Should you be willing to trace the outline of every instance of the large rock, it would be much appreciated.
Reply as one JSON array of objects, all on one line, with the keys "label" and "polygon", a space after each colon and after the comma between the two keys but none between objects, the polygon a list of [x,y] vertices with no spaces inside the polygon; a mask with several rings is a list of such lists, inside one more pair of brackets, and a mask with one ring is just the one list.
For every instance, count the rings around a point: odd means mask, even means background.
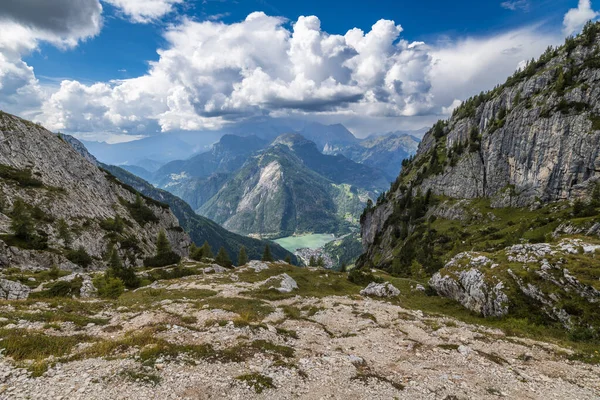
[{"label": "large rock", "polygon": [[273,289],[277,290],[282,293],[290,293],[295,290],[299,289],[297,282],[291,277],[288,274],[284,273],[274,277],[269,278],[265,283],[273,282],[274,281],[279,282],[279,286],[270,286],[269,289]]},{"label": "large rock", "polygon": [[400,295],[400,290],[395,287],[389,282],[381,283],[371,282],[366,288],[360,291],[361,296],[389,297],[395,297]]},{"label": "large rock", "polygon": [[485,316],[502,316],[508,314],[508,298],[504,291],[504,283],[500,280],[491,280],[478,268],[494,265],[487,257],[468,253],[461,253],[456,256],[445,266],[443,271],[435,274],[428,283],[439,294],[457,301],[470,310]]},{"label": "large rock", "polygon": [[28,297],[31,290],[30,288],[18,282],[8,280],[4,279],[0,279],[0,298],[7,300],[16,300],[25,299]]}]

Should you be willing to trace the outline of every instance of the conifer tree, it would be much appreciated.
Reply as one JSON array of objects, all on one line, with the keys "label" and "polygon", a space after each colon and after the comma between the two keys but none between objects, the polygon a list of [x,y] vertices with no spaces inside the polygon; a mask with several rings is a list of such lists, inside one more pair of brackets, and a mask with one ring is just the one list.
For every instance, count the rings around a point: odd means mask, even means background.
[{"label": "conifer tree", "polygon": [[156,253],[157,256],[161,256],[167,254],[171,252],[171,247],[170,243],[167,238],[164,230],[161,230],[158,235],[157,239],[156,248],[157,248]]},{"label": "conifer tree", "polygon": [[226,268],[231,268],[233,265],[231,260],[229,256],[224,247],[221,247],[218,252],[217,257],[216,255],[215,261],[217,264],[222,266]]},{"label": "conifer tree", "polygon": [[25,202],[21,199],[16,199],[13,205],[13,209],[11,214],[11,218],[12,216],[10,227],[16,237],[24,240],[28,241],[32,239],[34,235],[34,224],[31,216],[26,206]]},{"label": "conifer tree", "polygon": [[268,245],[266,245],[264,251],[261,261],[266,262],[270,262],[274,261],[273,257],[271,253],[270,246]]},{"label": "conifer tree", "polygon": [[238,266],[242,266],[247,264],[249,260],[247,254],[246,249],[243,245],[240,249],[238,256]]},{"label": "conifer tree", "polygon": [[288,264],[292,265],[290,264],[292,264],[292,260],[290,255],[287,255],[284,261]]},{"label": "conifer tree", "polygon": [[205,242],[201,248],[202,253],[201,257],[204,258],[209,258],[213,259],[214,257],[214,255],[210,246],[208,242],[206,240]]}]

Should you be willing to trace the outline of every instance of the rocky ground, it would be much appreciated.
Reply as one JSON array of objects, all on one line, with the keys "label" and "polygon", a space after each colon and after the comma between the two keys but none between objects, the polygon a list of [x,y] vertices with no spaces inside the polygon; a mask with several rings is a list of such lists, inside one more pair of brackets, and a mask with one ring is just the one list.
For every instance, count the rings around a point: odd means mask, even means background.
[{"label": "rocky ground", "polygon": [[[0,345],[0,399],[246,399],[250,398],[305,399],[465,399],[502,397],[525,399],[595,399],[600,397],[600,366],[570,360],[571,350],[550,343],[507,335],[498,329],[470,324],[403,306],[402,297],[378,298],[358,295],[364,287],[350,283],[344,274],[321,270],[293,267],[283,264],[253,262],[248,266],[234,270],[207,267],[206,273],[170,280],[156,281],[152,285],[123,294],[116,300],[82,299],[30,299],[0,302]],[[412,296],[427,296],[421,291],[415,290]]]}]

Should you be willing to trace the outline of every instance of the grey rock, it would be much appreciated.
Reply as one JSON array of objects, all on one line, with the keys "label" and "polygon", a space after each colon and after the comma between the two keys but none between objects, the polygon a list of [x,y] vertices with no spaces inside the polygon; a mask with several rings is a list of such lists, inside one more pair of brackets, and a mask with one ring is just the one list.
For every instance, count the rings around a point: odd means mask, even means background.
[{"label": "grey rock", "polygon": [[248,262],[244,268],[248,268],[253,270],[256,272],[261,272],[261,271],[269,269],[269,267],[266,263],[256,260],[252,260]]},{"label": "grey rock", "polygon": [[93,285],[92,278],[89,274],[81,273],[76,272],[66,276],[59,278],[58,281],[65,281],[70,282],[76,279],[82,279],[82,286],[80,290],[80,297],[85,298],[94,297],[97,293],[97,288]]},{"label": "grey rock", "polygon": [[28,297],[31,290],[30,288],[18,282],[8,280],[4,279],[0,279],[0,298],[7,300],[16,300],[25,299]]},{"label": "grey rock", "polygon": [[288,274],[284,273],[274,277],[269,278],[265,283],[268,283],[272,281],[279,281],[279,287],[271,286],[270,289],[275,289],[282,293],[290,293],[295,290],[299,289],[297,282],[291,277]]},{"label": "grey rock", "polygon": [[400,290],[395,287],[389,282],[381,283],[371,282],[366,288],[360,291],[361,296],[389,297],[395,297],[400,295]]},{"label": "grey rock", "polygon": [[486,316],[502,316],[508,314],[508,298],[504,291],[504,283],[496,278],[496,284],[489,284],[486,275],[477,268],[483,265],[490,264],[491,260],[484,256],[460,253],[447,263],[442,272],[435,273],[428,283],[441,295],[456,300],[468,309]]}]

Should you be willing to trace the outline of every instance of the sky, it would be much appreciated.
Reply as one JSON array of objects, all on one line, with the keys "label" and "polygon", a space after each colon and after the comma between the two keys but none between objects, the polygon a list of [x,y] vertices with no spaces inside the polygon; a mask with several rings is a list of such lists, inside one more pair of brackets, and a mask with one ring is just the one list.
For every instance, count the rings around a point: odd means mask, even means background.
[{"label": "sky", "polygon": [[416,129],[448,116],[462,100],[504,81],[524,61],[540,55],[548,45],[560,45],[566,36],[578,33],[586,21],[600,18],[591,0],[477,0],[460,1],[428,0],[327,1],[251,0],[52,0],[1,0],[0,5],[0,109],[38,122],[51,130],[74,134],[80,138],[112,142],[127,141],[146,136],[184,131],[201,132],[223,128],[257,116],[290,117],[327,123],[343,123],[359,137],[375,132]]}]

